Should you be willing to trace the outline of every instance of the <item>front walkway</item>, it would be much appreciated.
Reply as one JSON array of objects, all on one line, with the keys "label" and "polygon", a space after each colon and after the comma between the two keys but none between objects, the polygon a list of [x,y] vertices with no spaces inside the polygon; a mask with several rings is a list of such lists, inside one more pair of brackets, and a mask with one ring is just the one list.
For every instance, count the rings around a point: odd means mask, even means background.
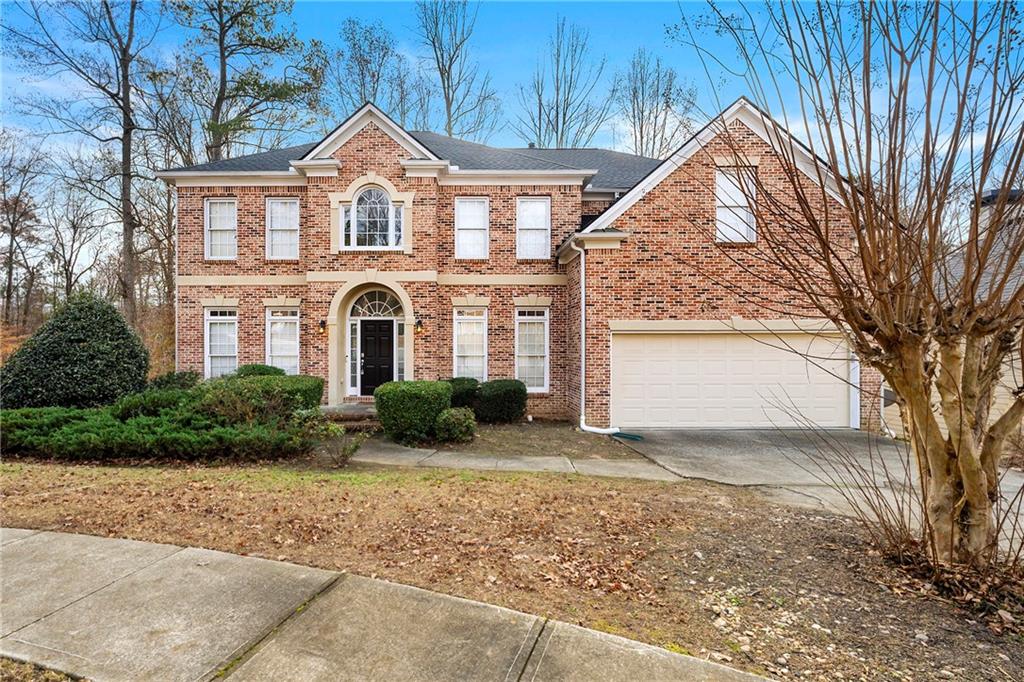
[{"label": "front walkway", "polygon": [[62,533],[0,528],[0,563],[2,570],[0,655],[95,680],[206,680],[225,675],[234,680],[352,680],[375,679],[420,681],[471,680],[657,680],[734,681],[762,679],[733,669],[625,639],[528,614],[401,585],[295,565],[201,549]]},{"label": "front walkway", "polygon": [[552,472],[665,481],[681,481],[683,477],[646,458],[626,459],[572,459],[562,456],[540,455],[532,456],[490,455],[445,451],[427,448],[408,448],[382,438],[376,437],[367,440],[351,460],[355,462],[380,465],[506,471]]}]

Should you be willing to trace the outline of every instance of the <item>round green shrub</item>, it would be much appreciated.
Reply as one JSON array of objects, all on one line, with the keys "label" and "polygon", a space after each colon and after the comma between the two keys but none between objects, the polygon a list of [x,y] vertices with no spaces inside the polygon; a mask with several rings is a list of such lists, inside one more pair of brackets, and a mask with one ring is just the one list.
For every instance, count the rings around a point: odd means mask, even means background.
[{"label": "round green shrub", "polygon": [[10,357],[0,377],[0,394],[4,408],[57,406],[68,407],[87,407],[111,404],[124,395],[139,392],[145,388],[149,361],[148,354],[141,340],[112,305],[90,294],[74,296],[61,308]]},{"label": "round green shrub", "polygon": [[444,410],[439,414],[435,426],[435,433],[438,441],[447,442],[469,442],[474,439],[476,428],[476,423],[473,411],[466,407],[453,407]]},{"label": "round green shrub", "polygon": [[439,414],[451,406],[452,386],[446,381],[405,381],[403,382],[388,382],[378,387],[374,393],[377,414],[385,433],[394,441],[407,444],[415,444],[432,439]]},{"label": "round green shrub", "polygon": [[234,373],[234,376],[239,377],[268,376],[286,376],[286,371],[280,368],[263,364],[246,364],[238,367]]},{"label": "round green shrub", "polygon": [[472,408],[474,404],[479,386],[479,382],[475,378],[465,377],[450,378],[446,381],[452,385],[452,407],[465,407]]},{"label": "round green shrub", "polygon": [[527,389],[524,383],[518,380],[510,379],[502,379],[483,382],[479,387],[474,408],[477,420],[483,423],[509,423],[521,420],[526,411],[527,395]]},{"label": "round green shrub", "polygon": [[169,372],[158,376],[150,380],[147,386],[147,390],[182,389],[191,389],[198,385],[201,379],[201,375],[197,372],[188,370],[186,371]]}]

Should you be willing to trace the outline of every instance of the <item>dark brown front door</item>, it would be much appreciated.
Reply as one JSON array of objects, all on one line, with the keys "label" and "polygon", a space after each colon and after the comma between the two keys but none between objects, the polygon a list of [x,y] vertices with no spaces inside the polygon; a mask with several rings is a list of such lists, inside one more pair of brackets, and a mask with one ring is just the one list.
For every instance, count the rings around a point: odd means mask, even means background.
[{"label": "dark brown front door", "polygon": [[379,385],[393,380],[394,374],[394,322],[390,320],[382,320],[364,319],[360,322],[361,364],[361,395],[370,396]]}]

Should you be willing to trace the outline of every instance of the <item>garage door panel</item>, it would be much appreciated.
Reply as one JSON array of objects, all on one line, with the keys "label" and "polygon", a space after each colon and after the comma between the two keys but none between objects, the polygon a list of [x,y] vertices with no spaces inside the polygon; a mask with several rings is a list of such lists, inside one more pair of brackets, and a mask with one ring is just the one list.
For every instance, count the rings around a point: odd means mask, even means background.
[{"label": "garage door panel", "polygon": [[[807,419],[822,426],[849,426],[849,388],[843,379],[848,373],[847,351],[840,341],[797,334],[781,336],[726,333],[722,334],[614,334],[612,342],[612,420],[617,426],[682,428],[691,427],[722,427],[795,426]],[[810,362],[793,350],[814,356]]]}]

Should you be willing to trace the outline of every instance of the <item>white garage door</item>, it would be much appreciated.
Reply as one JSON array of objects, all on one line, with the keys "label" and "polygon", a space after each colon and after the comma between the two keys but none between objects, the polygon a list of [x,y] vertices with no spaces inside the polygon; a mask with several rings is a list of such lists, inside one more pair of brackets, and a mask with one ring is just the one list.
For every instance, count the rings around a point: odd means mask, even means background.
[{"label": "white garage door", "polygon": [[[850,423],[850,397],[848,352],[841,340],[796,333],[779,335],[750,335],[733,332],[697,334],[615,334],[612,338],[612,425],[623,427],[682,428],[729,428],[803,425],[805,419],[824,427],[848,427]],[[815,358],[812,363],[803,356]]]}]

